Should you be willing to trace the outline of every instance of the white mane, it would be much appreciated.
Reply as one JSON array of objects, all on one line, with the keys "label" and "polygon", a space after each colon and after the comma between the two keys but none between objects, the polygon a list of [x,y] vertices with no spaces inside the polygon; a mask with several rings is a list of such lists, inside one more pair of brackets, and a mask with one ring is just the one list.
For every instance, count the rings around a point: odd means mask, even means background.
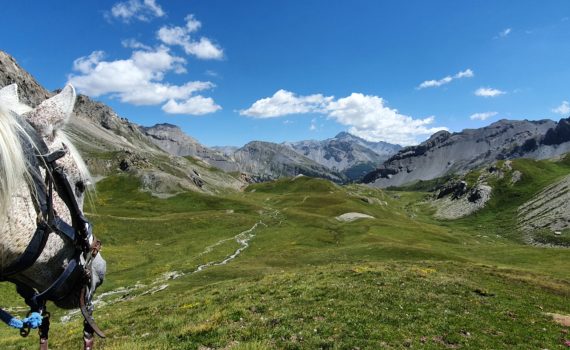
[{"label": "white mane", "polygon": [[0,106],[0,217],[4,217],[7,213],[10,207],[13,196],[21,185],[22,178],[28,181],[32,180],[27,168],[26,158],[21,146],[18,134],[27,135],[20,125],[17,122],[11,112]]}]

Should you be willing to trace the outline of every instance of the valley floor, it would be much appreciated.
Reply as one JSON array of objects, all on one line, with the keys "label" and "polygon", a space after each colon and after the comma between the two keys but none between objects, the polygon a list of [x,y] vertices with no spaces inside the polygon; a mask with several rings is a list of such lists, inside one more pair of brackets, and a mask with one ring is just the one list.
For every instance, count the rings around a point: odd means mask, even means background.
[{"label": "valley floor", "polygon": [[[125,176],[114,176],[101,181],[88,212],[104,245],[103,254],[108,263],[108,278],[99,290],[95,316],[109,338],[98,341],[98,349],[458,349],[565,349],[570,338],[569,327],[553,321],[551,314],[570,315],[570,249],[553,249],[528,246],[516,239],[507,222],[494,226],[489,213],[456,222],[435,221],[420,192],[388,192],[357,185],[340,187],[327,181],[303,177],[249,186],[244,192],[217,197],[195,193],[185,193],[166,199],[158,199],[138,190],[138,180]],[[53,308],[50,343],[53,349],[75,349],[80,347],[82,323],[79,314]],[[0,349],[27,349],[36,347],[36,337],[21,339],[16,331],[3,327],[0,331]],[[23,305],[9,284],[3,284],[0,291],[3,306]],[[372,217],[346,221],[336,219],[345,213],[362,213]]]}]

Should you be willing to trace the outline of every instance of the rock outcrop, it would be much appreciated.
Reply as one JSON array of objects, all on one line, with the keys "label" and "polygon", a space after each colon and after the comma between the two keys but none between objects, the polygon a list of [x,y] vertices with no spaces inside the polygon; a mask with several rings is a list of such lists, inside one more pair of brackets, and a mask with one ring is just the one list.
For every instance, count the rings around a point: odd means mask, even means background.
[{"label": "rock outcrop", "polygon": [[436,198],[433,203],[437,210],[434,216],[438,218],[451,220],[461,218],[469,215],[483,208],[491,197],[492,189],[487,183],[479,183],[468,189],[466,182],[462,181],[445,187],[437,193]]},{"label": "rock outcrop", "polygon": [[[435,218],[452,220],[464,217],[472,214],[484,208],[491,198],[493,191],[491,184],[497,184],[500,179],[512,186],[522,179],[523,175],[519,170],[513,170],[512,161],[507,160],[505,161],[498,161],[484,168],[475,171],[467,176],[457,178],[452,178],[443,184],[438,186],[431,198],[431,203],[436,209]],[[472,178],[475,173],[477,176],[476,181]],[[467,183],[466,178],[470,178],[471,183]]]},{"label": "rock outcrop", "polygon": [[544,145],[550,145],[552,146],[561,144],[570,141],[570,118],[566,119],[561,119],[558,123],[555,128],[548,130],[543,139],[541,143]]}]

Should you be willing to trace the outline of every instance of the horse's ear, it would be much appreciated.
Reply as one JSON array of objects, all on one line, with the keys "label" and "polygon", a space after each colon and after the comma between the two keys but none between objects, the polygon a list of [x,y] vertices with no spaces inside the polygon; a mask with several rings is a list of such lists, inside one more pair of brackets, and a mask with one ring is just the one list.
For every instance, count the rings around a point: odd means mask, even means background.
[{"label": "horse's ear", "polygon": [[30,112],[24,114],[24,116],[28,122],[32,124],[43,136],[48,136],[53,133],[53,131],[62,127],[66,124],[70,117],[74,107],[76,96],[75,90],[72,85],[68,84],[60,93],[44,101],[38,106]]},{"label": "horse's ear", "polygon": [[19,102],[19,100],[17,90],[17,85],[18,84],[14,83],[12,84],[4,87],[0,89],[0,101],[2,101],[2,103],[10,103]]},{"label": "horse's ear", "polygon": [[4,87],[0,91],[0,103],[6,108],[20,114],[27,112],[31,110],[31,108],[19,102],[17,87],[17,83],[12,84]]}]

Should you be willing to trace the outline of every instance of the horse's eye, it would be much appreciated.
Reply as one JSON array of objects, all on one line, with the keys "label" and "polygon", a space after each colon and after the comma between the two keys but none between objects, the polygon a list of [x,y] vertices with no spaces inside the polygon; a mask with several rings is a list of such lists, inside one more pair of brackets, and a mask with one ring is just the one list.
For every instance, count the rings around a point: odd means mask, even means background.
[{"label": "horse's eye", "polygon": [[84,192],[86,188],[84,183],[83,181],[79,181],[75,183],[76,190],[77,192],[82,193]]}]

